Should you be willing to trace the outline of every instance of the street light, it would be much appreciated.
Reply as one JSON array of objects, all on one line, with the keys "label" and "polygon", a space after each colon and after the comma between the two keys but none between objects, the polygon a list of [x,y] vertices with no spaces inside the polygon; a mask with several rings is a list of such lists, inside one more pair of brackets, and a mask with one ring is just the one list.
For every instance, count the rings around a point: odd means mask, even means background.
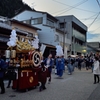
[{"label": "street light", "polygon": [[83,51],[82,49],[83,54],[85,55],[87,51],[84,49]]}]

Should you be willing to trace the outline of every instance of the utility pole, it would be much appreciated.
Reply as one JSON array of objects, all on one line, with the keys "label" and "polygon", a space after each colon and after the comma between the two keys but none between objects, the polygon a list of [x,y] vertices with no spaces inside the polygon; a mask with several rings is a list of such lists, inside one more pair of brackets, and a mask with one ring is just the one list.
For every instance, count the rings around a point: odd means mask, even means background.
[{"label": "utility pole", "polygon": [[75,34],[73,37],[73,41],[74,51],[74,56],[75,54]]},{"label": "utility pole", "polygon": [[[63,40],[63,54],[65,51],[65,40],[66,28],[66,23],[64,18],[64,29]],[[66,50],[66,52],[67,52],[67,51]]]}]

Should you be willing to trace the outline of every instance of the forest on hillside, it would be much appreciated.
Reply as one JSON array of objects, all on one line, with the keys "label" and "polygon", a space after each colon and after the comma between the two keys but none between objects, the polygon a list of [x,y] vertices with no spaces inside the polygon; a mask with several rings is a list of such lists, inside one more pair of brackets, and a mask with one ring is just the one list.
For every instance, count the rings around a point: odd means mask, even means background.
[{"label": "forest on hillside", "polygon": [[17,14],[24,10],[35,10],[33,9],[21,0],[0,0],[0,16],[2,16],[6,17],[11,18]]}]

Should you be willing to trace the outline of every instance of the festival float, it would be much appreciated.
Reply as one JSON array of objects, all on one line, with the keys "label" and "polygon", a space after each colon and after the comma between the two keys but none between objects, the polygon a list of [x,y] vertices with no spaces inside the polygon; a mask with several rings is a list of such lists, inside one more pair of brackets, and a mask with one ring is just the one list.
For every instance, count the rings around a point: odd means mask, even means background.
[{"label": "festival float", "polygon": [[38,85],[38,78],[39,66],[41,62],[41,53],[37,50],[38,48],[38,44],[39,40],[37,35],[35,35],[35,37],[22,36],[18,36],[15,29],[13,29],[11,33],[9,41],[7,42],[8,48],[5,53],[6,57],[6,59],[9,59],[9,64],[10,68],[14,70],[14,73],[16,73],[16,75],[14,78],[12,74],[13,79],[11,80],[13,80],[12,87],[14,89],[21,90],[26,89],[33,88],[33,87]]}]

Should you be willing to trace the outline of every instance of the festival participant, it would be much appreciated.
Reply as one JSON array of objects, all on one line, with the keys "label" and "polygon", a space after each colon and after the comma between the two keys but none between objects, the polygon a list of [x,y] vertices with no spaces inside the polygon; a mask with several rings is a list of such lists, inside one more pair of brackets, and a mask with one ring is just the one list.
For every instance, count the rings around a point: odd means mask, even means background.
[{"label": "festival participant", "polygon": [[72,70],[73,68],[72,67],[71,56],[68,56],[67,63],[68,71],[68,75],[71,75],[72,74]]},{"label": "festival participant", "polygon": [[55,74],[57,74],[56,64],[57,56],[55,54],[54,63]]},{"label": "festival participant", "polygon": [[63,73],[64,69],[65,70],[64,66],[65,67],[64,65],[65,61],[62,47],[58,44],[56,47],[56,56],[58,57],[56,61],[57,74],[59,77],[62,77]]},{"label": "festival participant", "polygon": [[39,73],[39,80],[41,83],[41,87],[40,85],[39,91],[45,90],[46,89],[45,85],[47,80],[47,69],[45,65],[44,66],[44,62],[41,62],[41,67]]},{"label": "festival participant", "polygon": [[7,67],[5,62],[4,61],[1,57],[1,53],[0,56],[0,84],[1,90],[1,94],[4,94],[5,92],[4,81],[3,83],[4,74],[6,67]]},{"label": "festival participant", "polygon": [[61,63],[63,67],[63,71],[65,71],[65,59],[63,54],[61,57],[62,63]]},{"label": "festival participant", "polygon": [[[94,66],[93,72],[94,76],[94,84],[99,83],[100,79],[99,78],[100,72],[99,61],[98,57],[95,57]],[[96,77],[98,80],[99,81],[96,81]]]},{"label": "festival participant", "polygon": [[78,63],[78,68],[80,71],[82,66],[81,65],[83,61],[82,56],[79,56]]},{"label": "festival participant", "polygon": [[44,62],[45,65],[48,70],[48,76],[49,78],[48,83],[49,85],[51,81],[51,77],[52,67],[53,62],[52,59],[52,54],[49,54],[48,58],[45,59]]},{"label": "festival participant", "polygon": [[75,67],[78,68],[78,56],[76,56],[75,59]]},{"label": "festival participant", "polygon": [[63,58],[62,57],[58,57],[56,61],[56,63],[57,75],[60,77],[62,77],[64,69],[64,62],[65,62]]}]

